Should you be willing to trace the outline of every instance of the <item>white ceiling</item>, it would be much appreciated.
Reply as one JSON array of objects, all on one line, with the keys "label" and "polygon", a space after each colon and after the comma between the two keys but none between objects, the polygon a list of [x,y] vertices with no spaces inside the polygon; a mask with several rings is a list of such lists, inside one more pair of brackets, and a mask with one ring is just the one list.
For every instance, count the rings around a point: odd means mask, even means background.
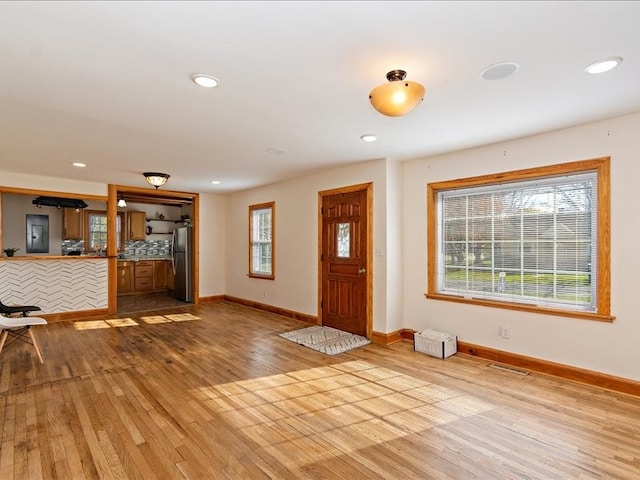
[{"label": "white ceiling", "polygon": [[[134,2],[5,2],[0,2],[0,171],[144,186],[143,170],[171,173],[166,189],[225,193],[283,180],[351,163],[382,158],[399,161],[511,139],[640,110],[640,1],[440,2],[417,1],[223,2],[150,1]],[[384,82],[387,71],[399,68],[408,71],[408,79],[424,84],[427,90],[423,103],[405,117],[384,117],[369,106],[369,90]],[[482,80],[479,73],[489,65],[504,61],[516,61],[521,67],[512,77],[493,81]],[[585,74],[584,67],[596,59],[616,55],[625,59],[616,70],[597,76]],[[196,87],[189,78],[199,71],[219,77],[223,84],[214,90]],[[365,133],[377,133],[379,141],[367,144],[358,138]],[[267,154],[268,148],[285,148],[285,154]],[[83,170],[70,166],[73,160],[88,164]]]}]

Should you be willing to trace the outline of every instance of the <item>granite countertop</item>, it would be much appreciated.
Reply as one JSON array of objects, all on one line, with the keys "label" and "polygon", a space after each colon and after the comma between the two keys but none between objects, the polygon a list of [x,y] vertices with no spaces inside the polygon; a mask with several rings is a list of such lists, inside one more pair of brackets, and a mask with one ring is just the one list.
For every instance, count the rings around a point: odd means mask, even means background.
[{"label": "granite countertop", "polygon": [[131,261],[133,262],[140,261],[165,260],[171,260],[171,256],[129,256],[131,257],[119,258],[118,257],[118,261]]}]

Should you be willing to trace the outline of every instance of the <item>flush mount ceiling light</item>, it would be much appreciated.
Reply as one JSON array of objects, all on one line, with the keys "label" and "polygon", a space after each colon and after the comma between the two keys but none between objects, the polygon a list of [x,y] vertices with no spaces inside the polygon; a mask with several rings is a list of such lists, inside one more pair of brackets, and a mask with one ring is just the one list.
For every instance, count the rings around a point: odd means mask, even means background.
[{"label": "flush mount ceiling light", "polygon": [[195,74],[191,77],[193,82],[202,87],[207,88],[214,88],[220,85],[219,79],[210,75],[204,74]]},{"label": "flush mount ceiling light", "polygon": [[482,70],[480,74],[484,80],[496,80],[508,77],[517,71],[519,67],[518,63],[510,62],[501,62],[489,66]]},{"label": "flush mount ceiling light", "polygon": [[624,60],[620,57],[607,57],[594,62],[590,64],[585,68],[585,72],[592,74],[597,74],[604,73],[611,70],[616,67]]},{"label": "flush mount ceiling light", "polygon": [[73,162],[72,164],[73,166],[81,168],[86,167],[86,164],[81,162]]},{"label": "flush mount ceiling light", "polygon": [[361,136],[359,138],[365,142],[372,142],[376,141],[377,137],[375,134],[365,134]]},{"label": "flush mount ceiling light", "polygon": [[217,185],[221,183],[221,181],[213,180],[209,182],[212,183],[210,184]]},{"label": "flush mount ceiling light", "polygon": [[386,77],[389,83],[383,84],[373,89],[369,95],[369,99],[373,107],[379,112],[387,116],[401,116],[407,114],[417,106],[423,99],[425,92],[425,88],[421,84],[414,82],[405,80],[406,76],[406,72],[402,70],[394,70],[387,73]]},{"label": "flush mount ceiling light", "polygon": [[169,174],[156,172],[145,172],[143,174],[149,184],[153,186],[157,189],[161,186],[165,184],[170,176]]}]

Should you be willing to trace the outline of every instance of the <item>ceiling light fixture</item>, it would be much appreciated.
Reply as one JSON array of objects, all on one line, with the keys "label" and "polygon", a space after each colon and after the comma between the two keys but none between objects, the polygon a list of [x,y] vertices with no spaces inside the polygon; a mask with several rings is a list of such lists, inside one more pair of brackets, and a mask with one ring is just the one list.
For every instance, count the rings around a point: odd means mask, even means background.
[{"label": "ceiling light fixture", "polygon": [[220,80],[215,77],[205,74],[195,74],[191,77],[193,82],[202,87],[207,88],[214,88],[220,85]]},{"label": "ceiling light fixture", "polygon": [[217,185],[221,183],[222,182],[215,180],[213,180],[209,182],[212,183],[210,184]]},{"label": "ceiling light fixture", "polygon": [[86,167],[86,164],[81,162],[73,162],[72,165],[76,167],[80,167],[81,168]]},{"label": "ceiling light fixture", "polygon": [[611,70],[619,65],[623,60],[621,57],[607,57],[594,62],[590,64],[585,68],[585,72],[592,74],[597,74],[604,73]]},{"label": "ceiling light fixture", "polygon": [[361,136],[359,138],[365,142],[372,142],[376,141],[377,137],[375,134],[365,134]]},{"label": "ceiling light fixture", "polygon": [[156,172],[145,172],[143,174],[149,184],[153,186],[157,189],[161,186],[165,184],[170,176],[169,174]]},{"label": "ceiling light fixture", "polygon": [[388,72],[386,77],[389,83],[383,84],[373,89],[369,95],[369,99],[373,107],[379,112],[387,116],[401,116],[407,114],[417,106],[423,99],[425,92],[425,87],[418,83],[405,80],[406,76],[406,72],[398,69]]},{"label": "ceiling light fixture", "polygon": [[127,204],[125,200],[122,196],[120,196],[118,201],[117,204],[118,207],[123,208],[127,207]]}]

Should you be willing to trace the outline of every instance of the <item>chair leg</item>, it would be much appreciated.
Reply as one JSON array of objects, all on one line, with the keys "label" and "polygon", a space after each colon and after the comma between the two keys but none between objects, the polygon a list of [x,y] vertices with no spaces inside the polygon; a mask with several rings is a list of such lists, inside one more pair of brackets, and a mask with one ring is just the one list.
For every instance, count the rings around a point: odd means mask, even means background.
[{"label": "chair leg", "polygon": [[42,354],[35,337],[33,333],[33,329],[29,327],[29,333],[33,343],[35,349],[37,353],[41,363],[43,364],[44,362]]},{"label": "chair leg", "polygon": [[3,348],[8,335],[8,330],[3,330],[2,332],[2,336],[0,340],[0,352],[1,352]]}]

